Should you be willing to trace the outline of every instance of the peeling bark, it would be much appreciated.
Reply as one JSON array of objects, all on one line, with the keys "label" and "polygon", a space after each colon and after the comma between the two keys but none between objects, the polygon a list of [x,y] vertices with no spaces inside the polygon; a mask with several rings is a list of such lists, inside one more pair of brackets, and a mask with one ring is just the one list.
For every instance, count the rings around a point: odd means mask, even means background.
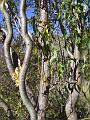
[{"label": "peeling bark", "polygon": [[[47,105],[49,90],[50,75],[49,72],[49,61],[47,58],[45,61],[45,56],[42,50],[42,66],[41,75],[40,86],[39,90],[38,105],[38,112],[37,119],[40,120],[45,120],[46,109]],[[41,40],[42,38],[43,33],[48,22],[48,11],[47,0],[40,0],[39,3],[40,17],[40,21],[41,21],[38,27],[38,29],[41,34],[39,37],[39,42],[41,45],[41,46],[45,47],[43,43],[43,40]]]},{"label": "peeling bark", "polygon": [[80,57],[80,53],[79,50],[77,46],[75,46],[74,52],[75,53],[71,55],[71,54],[70,52],[70,56],[74,57],[72,58],[75,59],[75,63],[73,59],[73,62],[71,59],[71,69],[74,71],[73,76],[71,73],[72,79],[71,77],[69,82],[78,82],[75,84],[75,88],[74,86],[71,92],[69,89],[69,97],[67,101],[65,109],[66,111],[67,119],[70,120],[78,120],[76,110],[75,106],[76,108],[76,105],[79,95],[80,90],[78,86],[79,84],[79,87],[81,83],[80,70],[80,64],[79,66],[80,62],[79,64]]},{"label": "peeling bark", "polygon": [[42,70],[40,84],[39,94],[38,103],[38,120],[45,120],[45,117],[47,105],[48,100],[49,88],[49,82],[50,82],[49,77],[50,75],[49,76],[49,71],[48,67],[49,69],[48,62],[49,61],[45,62],[44,62],[42,66]]}]

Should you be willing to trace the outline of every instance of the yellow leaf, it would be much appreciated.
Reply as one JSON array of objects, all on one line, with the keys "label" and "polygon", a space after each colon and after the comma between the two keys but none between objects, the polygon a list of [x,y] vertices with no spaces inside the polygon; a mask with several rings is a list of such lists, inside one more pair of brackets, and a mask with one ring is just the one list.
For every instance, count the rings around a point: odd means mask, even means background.
[{"label": "yellow leaf", "polygon": [[17,88],[19,85],[19,73],[20,71],[18,67],[16,67],[15,71],[12,76],[15,80]]}]

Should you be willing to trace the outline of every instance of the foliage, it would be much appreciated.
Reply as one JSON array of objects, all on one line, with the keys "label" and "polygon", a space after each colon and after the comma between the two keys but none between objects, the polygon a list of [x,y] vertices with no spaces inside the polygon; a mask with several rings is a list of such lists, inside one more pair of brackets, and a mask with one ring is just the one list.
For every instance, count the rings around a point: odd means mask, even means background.
[{"label": "foliage", "polygon": [[[44,55],[49,56],[49,61],[50,65],[49,67],[51,75],[50,86],[50,90],[48,104],[46,107],[47,112],[46,113],[46,120],[66,120],[65,107],[66,102],[68,95],[66,83],[70,75],[70,71],[71,69],[70,67],[71,59],[68,55],[67,51],[67,47],[73,54],[73,47],[71,46],[78,46],[80,49],[81,54],[80,59],[80,69],[82,80],[82,84],[80,96],[79,101],[78,100],[76,107],[79,120],[90,115],[89,107],[90,103],[90,71],[89,73],[90,67],[90,29],[88,24],[90,19],[89,20],[90,15],[89,0],[84,1],[82,0],[74,0],[76,1],[70,0],[62,0],[61,2],[58,0],[50,0],[48,3],[48,9],[49,9],[48,13],[49,19],[47,25],[46,25],[43,33],[39,33],[38,28],[39,21],[38,6],[38,0],[34,0],[36,1],[27,1],[27,7],[26,11],[28,11],[30,6],[31,6],[31,8],[35,10],[33,14],[34,15],[29,18],[28,19],[27,24],[29,25],[28,29],[32,31],[33,27],[33,31],[32,35],[35,40],[33,40],[33,45],[32,54],[30,59],[29,66],[26,79],[26,84],[32,89],[34,97],[36,101],[38,107],[37,97],[38,99],[39,89],[39,84],[41,77],[41,68],[42,64],[41,53],[43,52]],[[22,101],[19,94],[19,89],[15,85],[15,84],[11,79],[8,73],[4,59],[4,57],[2,54],[3,58],[0,55],[0,97],[4,99],[10,106],[16,119],[21,120],[28,119],[28,113],[26,109],[23,105]],[[13,49],[14,50],[18,53],[20,60],[23,61],[25,51],[26,51],[24,42],[22,42],[22,38],[21,35],[17,34],[16,32],[20,33],[21,32],[17,30],[17,28],[18,27],[20,31],[19,21],[14,17],[18,15],[19,15],[19,10],[17,5],[19,5],[19,1],[15,1],[13,0],[8,3],[11,7],[11,12],[8,10],[10,12],[12,24],[14,25],[14,32],[12,45],[11,45]],[[41,49],[35,41],[40,37],[40,35],[42,36],[43,40],[45,46]],[[16,26],[14,22],[13,23],[14,19],[17,23],[17,26]],[[3,114],[2,119],[4,120],[4,116]],[[28,18],[28,13],[27,16]]]}]

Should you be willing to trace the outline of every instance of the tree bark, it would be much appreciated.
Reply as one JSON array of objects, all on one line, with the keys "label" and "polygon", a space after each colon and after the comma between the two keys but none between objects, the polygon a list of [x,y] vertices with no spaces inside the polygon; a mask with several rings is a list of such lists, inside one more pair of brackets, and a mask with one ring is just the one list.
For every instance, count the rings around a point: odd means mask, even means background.
[{"label": "tree bark", "polygon": [[[38,105],[38,112],[37,119],[40,120],[45,120],[46,110],[48,98],[49,90],[50,75],[49,72],[49,61],[47,58],[45,61],[45,56],[43,52],[42,53],[42,66],[41,75],[40,86],[39,90]],[[39,4],[40,16],[40,23],[38,27],[38,29],[41,35],[40,34],[39,41],[43,47],[45,47],[43,43],[42,36],[44,32],[46,26],[48,22],[48,11],[47,0],[39,0]]]},{"label": "tree bark", "polygon": [[26,4],[26,0],[21,0],[20,7],[20,12],[21,26],[21,32],[23,36],[23,40],[25,41],[26,47],[26,51],[24,61],[20,72],[19,79],[20,79],[19,86],[20,93],[22,100],[28,111],[30,115],[30,120],[36,120],[37,119],[36,116],[36,112],[33,105],[28,97],[26,90],[25,82],[25,78],[28,67],[29,62],[31,54],[32,44],[32,42],[27,32],[27,28],[26,17],[25,10]]},{"label": "tree bark", "polygon": [[10,48],[12,39],[13,31],[10,17],[5,7],[5,1],[3,0],[2,5],[1,3],[1,8],[2,12],[4,15],[7,27],[7,33],[6,38],[4,42],[4,50],[5,58],[8,69],[11,76],[11,78],[14,72],[14,67],[13,67],[10,53]]},{"label": "tree bark", "polygon": [[[72,74],[74,75],[71,74],[72,78],[69,79],[72,79],[68,82],[76,82],[77,80],[77,82],[74,87],[72,93],[69,89],[69,97],[67,101],[65,110],[66,110],[67,119],[70,120],[78,120],[76,110],[75,106],[76,108],[76,105],[79,95],[80,90],[79,87],[81,83],[80,70],[79,59],[80,61],[80,53],[78,48],[75,44],[74,55],[70,53],[68,54],[74,58],[72,59],[75,59],[75,61],[73,60],[71,60],[71,68],[73,71],[77,71]],[[74,76],[72,76],[75,75],[75,79]]]},{"label": "tree bark", "polygon": [[48,64],[48,60],[47,62],[43,62],[43,61],[42,59],[43,64],[42,62],[43,66],[42,64],[42,70],[40,84],[39,94],[38,103],[38,120],[45,120],[46,109],[48,100],[49,88],[49,80],[50,82],[49,77],[49,71],[48,67],[49,69]]},{"label": "tree bark", "polygon": [[72,94],[69,94],[69,97],[67,101],[65,110],[66,110],[67,119],[70,120],[78,120],[77,115],[75,108],[76,103],[79,95],[77,91],[75,89]]}]

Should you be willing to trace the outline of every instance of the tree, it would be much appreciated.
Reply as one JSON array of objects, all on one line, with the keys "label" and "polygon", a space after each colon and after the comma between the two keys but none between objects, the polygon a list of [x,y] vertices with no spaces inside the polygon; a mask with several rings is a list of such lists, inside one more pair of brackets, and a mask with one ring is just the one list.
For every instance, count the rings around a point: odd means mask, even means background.
[{"label": "tree", "polygon": [[[20,6],[20,12],[21,28],[21,35],[24,35],[22,36],[25,41],[26,47],[26,52],[23,64],[22,65],[19,76],[19,88],[21,97],[23,101],[23,102],[28,110],[28,111],[30,115],[30,119],[32,120],[36,120],[37,118],[36,112],[34,107],[32,103],[30,97],[29,99],[26,91],[25,80],[25,78],[28,66],[29,60],[31,55],[32,45],[32,39],[29,35],[27,31],[26,15],[25,11],[26,3],[26,1],[25,0],[21,1]],[[7,33],[6,38],[4,42],[4,51],[6,63],[9,70],[9,72],[13,80],[17,79],[16,78],[15,73],[16,69],[14,69],[14,68],[10,52],[10,47],[12,39],[13,33],[12,25],[11,23],[11,19],[6,9],[5,1],[2,1],[1,6],[1,8],[5,18],[7,26]],[[48,92],[49,92],[49,88],[48,81],[49,83],[48,69],[46,69],[46,67],[48,68],[47,60],[45,61],[44,62],[44,57],[48,57],[43,55],[42,58],[42,63],[43,61],[42,65],[44,64],[46,65],[42,66],[42,71],[41,76],[42,76],[40,84],[40,90],[38,104],[39,104],[38,107],[39,107],[38,110],[38,119],[40,120],[40,119],[44,119],[45,117],[45,112],[47,100]],[[43,12],[45,12],[45,11],[42,6],[44,5],[43,1],[40,1],[40,8],[41,16],[40,20],[41,19],[45,16],[42,16]],[[46,19],[45,24],[47,21],[47,13],[45,13]],[[46,2],[45,5],[46,3],[45,9],[48,9],[46,8],[47,6],[47,0]],[[43,88],[43,86],[45,83],[45,88]],[[46,25],[45,25],[42,27],[46,27]],[[40,32],[42,31],[39,28]],[[43,99],[43,103],[42,105],[42,101]],[[42,116],[42,111],[43,113],[43,114]],[[43,47],[45,47],[44,45]],[[43,91],[43,95],[42,93]],[[46,99],[45,97],[46,95]],[[43,116],[43,118],[41,117]],[[44,113],[43,111],[44,110]]]},{"label": "tree", "polygon": [[[0,39],[3,41],[5,38],[4,47],[4,51],[6,63],[8,69],[12,79],[16,85],[15,93],[14,91],[15,95],[20,93],[20,99],[18,99],[20,104],[20,109],[26,111],[23,113],[29,117],[27,118],[31,120],[60,119],[66,119],[67,114],[67,120],[72,120],[72,119],[76,120],[81,117],[86,116],[84,112],[81,113],[81,111],[84,111],[81,106],[84,102],[76,104],[80,95],[84,94],[85,98],[89,101],[89,81],[86,82],[86,87],[88,84],[88,88],[83,89],[83,83],[81,86],[81,79],[85,82],[84,78],[88,80],[90,75],[85,71],[89,71],[89,49],[88,45],[90,36],[89,35],[89,29],[87,26],[86,22],[89,17],[89,6],[86,10],[85,4],[86,6],[85,1],[76,1],[68,0],[70,1],[65,0],[61,1],[56,0],[52,1],[37,0],[29,2],[25,0],[17,1],[6,1],[2,0],[0,6],[1,4],[1,9],[3,14],[5,18],[4,20],[6,25],[7,30],[0,28]],[[16,53],[17,50],[14,43],[16,43],[18,40],[20,52],[22,48],[23,56],[21,59],[23,59],[21,66],[14,67],[13,53],[13,49]],[[34,14],[30,19],[29,16],[28,10],[30,7],[34,9]],[[29,30],[29,25],[33,27],[33,34]],[[27,110],[23,109],[23,104],[22,106],[21,100],[22,100]],[[2,94],[7,102],[7,105],[9,100]],[[22,114],[18,119],[24,119]],[[67,99],[66,106],[65,108],[65,102]],[[10,106],[13,110],[13,114],[15,110]],[[19,115],[22,113],[16,113]],[[19,82],[19,87],[17,86]],[[50,106],[48,106],[48,101]],[[3,87],[3,91],[5,90]],[[7,83],[4,84],[7,85]],[[20,5],[20,10],[19,8]],[[65,113],[66,109],[66,114]]]},{"label": "tree", "polygon": [[[66,110],[67,118],[70,120],[74,119],[76,120],[78,119],[77,116],[75,108],[78,98],[80,90],[80,87],[82,91],[81,83],[82,77],[81,64],[83,64],[79,61],[83,61],[82,55],[83,51],[83,46],[86,45],[82,42],[85,42],[87,45],[84,34],[86,30],[85,26],[86,24],[87,15],[86,8],[87,6],[85,2],[81,1],[73,1],[71,0],[67,1],[67,0],[60,2],[57,0],[53,1],[51,1],[51,10],[52,8],[54,9],[50,12],[54,11],[56,14],[52,15],[52,12],[51,15],[55,17],[50,19],[55,22],[55,26],[57,21],[58,22],[61,32],[63,36],[62,38],[64,39],[64,45],[67,52],[67,57],[65,59],[66,62],[65,63],[69,65],[68,68],[69,69],[70,67],[70,71],[66,71],[68,76],[69,73],[69,75],[66,79],[67,84],[69,92],[69,97],[66,104]],[[65,51],[63,56],[65,57]],[[68,61],[66,60],[69,59]],[[66,70],[66,65],[65,68]],[[61,50],[62,52],[62,49]]]}]

